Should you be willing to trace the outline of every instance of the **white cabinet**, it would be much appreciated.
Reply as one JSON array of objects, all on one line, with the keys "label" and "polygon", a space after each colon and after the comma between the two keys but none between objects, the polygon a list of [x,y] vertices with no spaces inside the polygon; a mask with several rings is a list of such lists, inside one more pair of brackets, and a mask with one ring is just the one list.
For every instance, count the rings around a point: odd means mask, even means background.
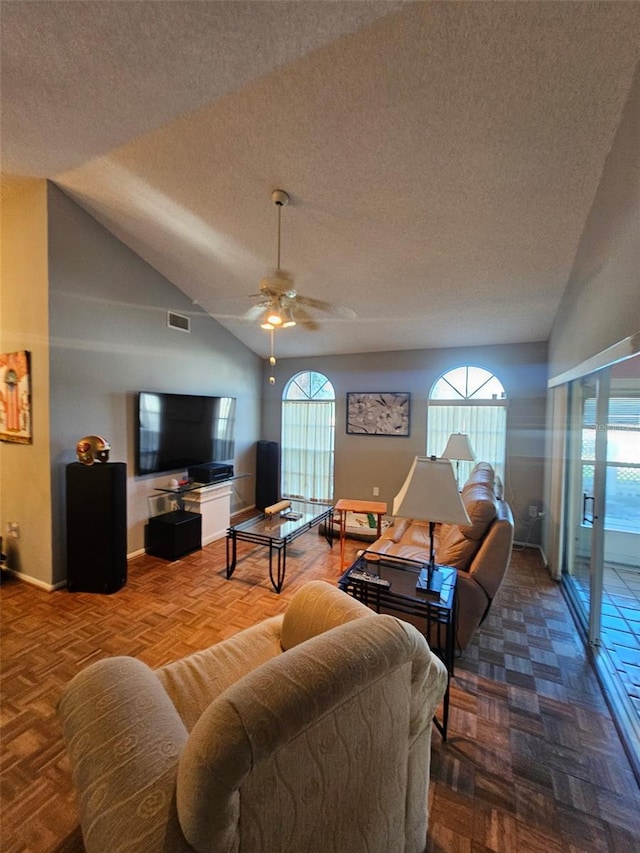
[{"label": "white cabinet", "polygon": [[202,516],[202,547],[225,536],[230,523],[230,505],[232,488],[229,482],[224,483],[208,485],[196,490],[182,494],[182,500],[186,511],[198,513]]}]

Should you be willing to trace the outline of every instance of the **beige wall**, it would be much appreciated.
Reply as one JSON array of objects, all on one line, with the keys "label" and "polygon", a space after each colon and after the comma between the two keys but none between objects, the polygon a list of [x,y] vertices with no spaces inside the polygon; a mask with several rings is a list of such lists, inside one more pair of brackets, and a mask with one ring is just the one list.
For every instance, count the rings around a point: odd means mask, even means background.
[{"label": "beige wall", "polygon": [[[261,360],[167,280],[52,184],[48,188],[49,227],[48,232],[51,378],[50,433],[54,583],[66,579],[66,525],[77,520],[67,519],[65,489],[67,464],[76,462],[75,445],[83,435],[98,434],[111,443],[110,461],[127,463],[127,550],[130,555],[143,551],[150,497],[157,496],[156,487],[165,486],[170,478],[187,471],[137,477],[135,472],[136,404],[139,390],[236,397],[235,471],[253,473],[255,466],[255,444],[259,437]],[[190,317],[190,334],[167,327],[167,310]],[[253,504],[254,480],[252,476],[235,484],[237,494],[244,504]]]},{"label": "beige wall", "polygon": [[[2,178],[0,229],[0,351],[5,352],[27,350],[31,352],[32,444],[0,443],[0,528],[10,569],[25,575],[41,585],[50,586],[52,553],[49,427],[49,338],[46,181],[6,179]],[[19,524],[19,538],[8,537],[7,526],[11,521]]]},{"label": "beige wall", "polygon": [[[531,526],[527,515],[528,506],[542,501],[543,491],[547,365],[547,350],[545,341],[524,344],[357,354],[277,360],[277,385],[268,385],[266,362],[263,385],[263,439],[280,441],[282,392],[288,380],[302,370],[315,370],[328,376],[336,392],[335,472],[335,499],[344,498],[374,500],[373,487],[379,487],[379,499],[390,506],[408,471],[413,457],[426,453],[427,421],[427,401],[431,385],[447,370],[466,364],[478,365],[495,373],[505,388],[509,404],[507,416],[507,457],[505,490],[516,519],[516,538],[538,544],[540,535],[539,525]],[[346,435],[346,393],[366,391],[398,391],[411,393],[411,419],[410,436],[406,438]]]},{"label": "beige wall", "polygon": [[[638,66],[628,100],[604,168],[596,196],[579,244],[568,284],[555,317],[549,344],[549,372],[551,380],[568,372],[577,375],[590,370],[589,364],[605,365],[609,349],[626,340],[632,341],[640,332],[640,66]],[[545,499],[549,508],[543,529],[543,546],[553,576],[559,579],[562,567],[563,496],[564,484],[564,422],[566,418],[566,389],[561,386],[549,392],[548,415],[548,461],[545,472]],[[558,409],[554,418],[554,403]]]},{"label": "beige wall", "polygon": [[603,170],[601,181],[578,248],[568,284],[554,321],[549,346],[550,376],[554,377],[584,362],[623,340],[640,332],[640,66],[638,66],[633,84],[620,124]]}]

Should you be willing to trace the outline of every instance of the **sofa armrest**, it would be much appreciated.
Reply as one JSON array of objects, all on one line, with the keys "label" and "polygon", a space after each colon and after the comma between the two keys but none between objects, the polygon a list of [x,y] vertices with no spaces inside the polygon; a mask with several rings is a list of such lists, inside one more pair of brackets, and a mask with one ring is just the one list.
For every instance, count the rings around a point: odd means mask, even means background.
[{"label": "sofa armrest", "polygon": [[477,583],[469,573],[462,571],[458,571],[457,585],[458,605],[458,615],[456,627],[456,645],[461,650],[466,649],[473,637],[475,632],[483,620],[491,603],[490,599],[483,588]]},{"label": "sofa armrest", "polygon": [[497,501],[497,514],[474,559],[470,568],[470,573],[474,580],[480,585],[491,600],[495,597],[507,571],[511,558],[514,533],[514,523],[511,509],[508,503],[504,501]]},{"label": "sofa armrest", "polygon": [[192,851],[181,832],[177,818],[175,795],[179,759],[187,739],[187,732],[178,714],[153,671],[140,661],[126,657],[115,657],[95,663],[79,673],[66,687],[57,706],[78,795],[82,832],[87,853],[111,853],[118,850],[138,851],[148,853]]}]

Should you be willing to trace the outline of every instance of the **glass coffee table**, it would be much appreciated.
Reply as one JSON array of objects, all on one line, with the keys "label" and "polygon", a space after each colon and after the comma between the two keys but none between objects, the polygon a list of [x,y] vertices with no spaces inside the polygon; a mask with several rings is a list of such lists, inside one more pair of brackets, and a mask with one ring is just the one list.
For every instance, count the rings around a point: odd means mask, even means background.
[{"label": "glass coffee table", "polygon": [[[333,541],[330,534],[333,509],[331,504],[293,500],[290,507],[284,512],[269,516],[262,515],[231,526],[227,529],[226,550],[226,578],[230,579],[235,570],[237,561],[237,541],[246,542],[263,545],[269,549],[269,576],[275,591],[280,594],[284,581],[286,569],[287,545],[313,527],[327,520],[325,537],[329,545],[333,548]],[[274,551],[276,556],[274,575]]]},{"label": "glass coffee table", "polygon": [[[411,622],[423,632],[432,650],[445,664],[448,674],[447,690],[444,697],[442,723],[434,716],[434,723],[446,741],[449,713],[449,681],[454,674],[456,610],[457,602],[457,573],[456,568],[438,565],[436,569],[440,573],[441,587],[437,593],[417,589],[416,584],[421,572],[425,567],[425,563],[364,551],[338,581],[338,586],[344,591],[379,613],[387,613]],[[360,579],[359,574],[370,575],[370,580]],[[373,581],[377,577],[383,580],[384,585]]]}]

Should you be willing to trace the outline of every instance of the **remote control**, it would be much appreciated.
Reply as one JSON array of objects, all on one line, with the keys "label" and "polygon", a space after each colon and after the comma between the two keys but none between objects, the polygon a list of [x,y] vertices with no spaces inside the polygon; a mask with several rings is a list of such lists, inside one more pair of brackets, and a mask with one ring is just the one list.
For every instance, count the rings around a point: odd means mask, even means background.
[{"label": "remote control", "polygon": [[391,584],[388,580],[379,577],[379,576],[358,570],[354,570],[349,573],[349,578],[352,579],[374,584],[382,587],[389,588]]}]

